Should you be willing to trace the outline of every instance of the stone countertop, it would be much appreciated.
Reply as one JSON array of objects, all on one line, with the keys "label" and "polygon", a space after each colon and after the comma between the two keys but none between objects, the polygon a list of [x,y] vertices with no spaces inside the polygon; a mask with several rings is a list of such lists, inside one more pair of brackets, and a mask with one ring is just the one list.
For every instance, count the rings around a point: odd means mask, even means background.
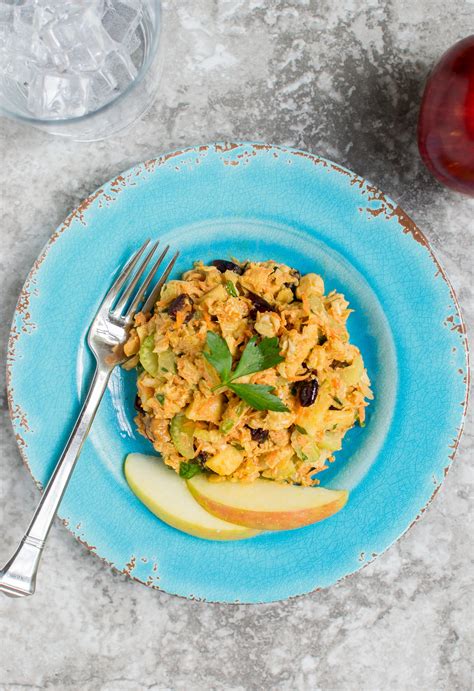
[{"label": "stone countertop", "polygon": [[[461,0],[341,0],[338,4],[324,0],[183,0],[165,3],[168,41],[162,87],[153,108],[126,135],[87,145],[59,139],[6,120],[0,120],[1,340],[4,349],[17,296],[30,267],[49,235],[75,205],[104,181],[137,162],[169,149],[220,139],[257,140],[300,147],[336,160],[366,177],[399,202],[424,230],[455,287],[467,322],[472,325],[472,256],[474,201],[444,189],[427,174],[416,152],[416,120],[423,84],[432,63],[453,43],[467,34],[474,24],[474,3]],[[453,467],[442,490],[421,521],[395,545],[364,570],[328,590],[286,602],[256,606],[225,606],[186,601],[147,589],[111,572],[100,560],[88,554],[60,525],[54,525],[43,560],[37,595],[25,600],[0,599],[0,688],[120,691],[182,689],[187,691],[277,689],[359,691],[386,689],[424,691],[472,688],[472,601],[470,561],[473,553],[469,529],[469,458],[472,453],[472,426],[468,425]],[[9,423],[6,400],[2,397],[0,503],[2,532],[0,562],[10,555],[39,497],[20,459]]]}]

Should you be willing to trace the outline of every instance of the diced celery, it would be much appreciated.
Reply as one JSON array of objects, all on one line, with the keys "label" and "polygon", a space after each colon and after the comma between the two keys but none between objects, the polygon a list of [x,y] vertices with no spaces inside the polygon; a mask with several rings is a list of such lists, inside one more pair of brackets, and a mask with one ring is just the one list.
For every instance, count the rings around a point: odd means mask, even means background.
[{"label": "diced celery", "polygon": [[160,373],[176,373],[176,358],[174,354],[171,350],[166,350],[158,354],[158,364]]},{"label": "diced celery", "polygon": [[179,454],[185,458],[189,459],[194,458],[195,454],[193,440],[195,427],[193,422],[186,418],[185,414],[179,413],[172,418],[170,425],[170,434],[174,445]]},{"label": "diced celery", "polygon": [[158,355],[153,351],[155,344],[154,334],[150,334],[145,338],[141,344],[139,354],[140,363],[143,367],[151,376],[155,377],[159,374]]},{"label": "diced celery", "polygon": [[234,420],[228,419],[223,421],[220,425],[219,429],[221,433],[226,434],[231,431],[234,426],[235,422]]}]

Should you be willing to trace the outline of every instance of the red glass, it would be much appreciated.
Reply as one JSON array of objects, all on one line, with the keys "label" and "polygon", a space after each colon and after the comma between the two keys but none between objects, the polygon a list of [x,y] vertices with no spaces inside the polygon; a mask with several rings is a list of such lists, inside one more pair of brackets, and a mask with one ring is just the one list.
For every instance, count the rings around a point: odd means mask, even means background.
[{"label": "red glass", "polygon": [[429,76],[423,96],[418,123],[418,146],[423,161],[432,174],[447,186],[460,192],[474,196],[474,34],[457,43],[443,55]]}]

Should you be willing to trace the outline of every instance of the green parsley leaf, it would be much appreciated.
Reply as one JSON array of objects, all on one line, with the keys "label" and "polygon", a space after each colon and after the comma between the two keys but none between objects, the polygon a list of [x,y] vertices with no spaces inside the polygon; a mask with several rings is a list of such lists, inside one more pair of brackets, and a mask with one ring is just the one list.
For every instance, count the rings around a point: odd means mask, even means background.
[{"label": "green parsley leaf", "polygon": [[240,451],[244,451],[244,447],[238,443],[231,443],[231,447],[232,446],[238,450]]},{"label": "green parsley leaf", "polygon": [[256,410],[269,410],[279,412],[289,412],[289,410],[279,398],[270,392],[276,390],[272,386],[253,384],[234,384],[232,383],[227,386],[243,400]]},{"label": "green parsley leaf", "polygon": [[278,338],[264,338],[258,344],[256,335],[247,344],[236,368],[232,373],[232,356],[224,339],[218,335],[209,331],[206,338],[208,351],[202,354],[216,370],[222,382],[212,390],[227,386],[243,400],[257,410],[270,410],[278,412],[288,412],[288,409],[279,398],[271,393],[275,387],[253,384],[232,384],[234,380],[240,377],[270,368],[284,360],[279,353]]},{"label": "green parsley leaf", "polygon": [[264,338],[258,343],[255,335],[248,342],[244,350],[237,366],[231,377],[232,380],[239,378],[246,375],[268,369],[285,360],[279,353],[279,343],[277,337],[269,338]]},{"label": "green parsley leaf", "polygon": [[338,406],[339,404],[342,408],[344,404],[343,403],[337,396],[333,396],[333,399]]},{"label": "green parsley leaf", "polygon": [[223,384],[225,384],[229,378],[232,365],[232,356],[225,340],[220,336],[208,330],[206,340],[209,351],[203,353],[208,362],[215,368],[219,375]]},{"label": "green parsley leaf", "polygon": [[238,297],[238,294],[236,288],[234,284],[231,280],[227,280],[225,286],[227,292],[230,296],[234,297]]},{"label": "green parsley leaf", "polygon": [[179,472],[180,477],[187,479],[189,479],[193,477],[197,474],[201,472],[201,468],[199,464],[200,463],[192,462],[181,462]]},{"label": "green parsley leaf", "polygon": [[162,406],[163,405],[165,398],[164,394],[160,393],[156,393],[155,396],[155,397],[159,402]]}]

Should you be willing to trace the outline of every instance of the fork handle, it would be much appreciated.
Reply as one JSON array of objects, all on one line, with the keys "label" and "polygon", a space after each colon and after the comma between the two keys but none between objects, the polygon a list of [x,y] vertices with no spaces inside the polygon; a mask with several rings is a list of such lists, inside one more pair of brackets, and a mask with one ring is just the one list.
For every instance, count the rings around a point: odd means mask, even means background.
[{"label": "fork handle", "polygon": [[58,508],[64,494],[85,440],[87,436],[104,393],[112,370],[111,367],[98,365],[95,372],[84,403],[67,443],[41,497],[30,524],[16,551],[0,573],[0,591],[14,597],[31,595],[35,592],[36,576],[43,548]]}]

